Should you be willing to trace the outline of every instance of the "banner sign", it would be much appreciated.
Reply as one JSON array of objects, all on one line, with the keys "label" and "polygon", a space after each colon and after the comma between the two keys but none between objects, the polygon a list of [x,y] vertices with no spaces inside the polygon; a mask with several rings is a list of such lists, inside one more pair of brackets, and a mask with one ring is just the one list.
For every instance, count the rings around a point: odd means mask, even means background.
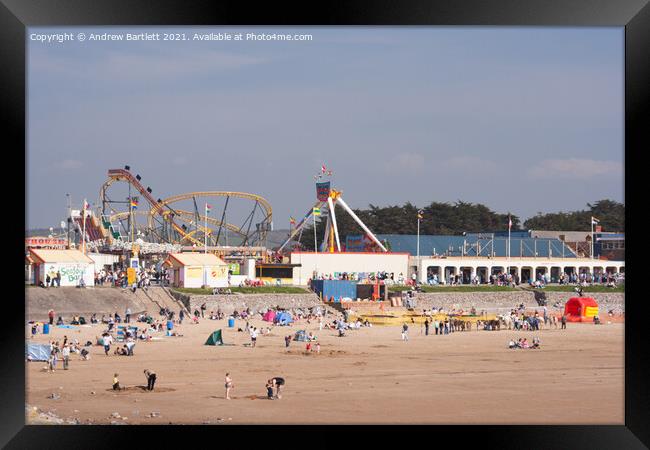
[{"label": "banner sign", "polygon": [[328,181],[329,182],[316,183],[317,197],[318,200],[323,201],[327,201],[328,198],[330,193],[330,182]]},{"label": "banner sign", "polygon": [[351,252],[363,252],[365,248],[364,236],[360,234],[358,235],[346,235],[346,251]]},{"label": "banner sign", "polygon": [[54,238],[40,237],[31,237],[25,239],[25,245],[28,247],[42,247],[63,248],[66,246],[67,240],[65,239]]},{"label": "banner sign", "polygon": [[240,264],[238,263],[229,263],[228,265],[228,269],[232,274],[233,275],[240,275]]}]

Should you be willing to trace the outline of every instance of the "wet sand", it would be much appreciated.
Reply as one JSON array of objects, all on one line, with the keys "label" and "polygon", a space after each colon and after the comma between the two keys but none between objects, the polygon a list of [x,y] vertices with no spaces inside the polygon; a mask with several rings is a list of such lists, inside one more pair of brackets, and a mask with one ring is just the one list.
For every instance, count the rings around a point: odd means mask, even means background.
[{"label": "wet sand", "polygon": [[[186,324],[176,328],[184,337],[165,337],[158,341],[137,343],[134,357],[112,355],[105,357],[102,347],[92,346],[90,361],[80,361],[79,355],[71,354],[70,370],[64,371],[60,360],[54,373],[43,372],[44,362],[26,362],[28,405],[64,419],[79,419],[79,423],[174,424],[391,424],[624,424],[624,324],[567,324],[568,330],[548,329],[537,331],[477,331],[425,336],[420,325],[411,326],[409,343],[401,341],[401,327],[373,327],[350,331],[341,339],[334,330],[318,330],[318,324],[302,322],[289,327],[272,327],[272,335],[259,335],[256,348],[242,345],[250,342],[248,334],[235,331],[246,324],[239,320],[235,329],[227,328],[226,321],[201,320],[198,325]],[[54,327],[49,335],[39,335],[31,341],[40,342],[67,337],[94,341],[105,327],[99,323],[91,328],[61,329]],[[321,354],[304,354],[305,343],[293,341],[287,352],[283,337],[300,329],[313,330],[321,344]],[[265,381],[277,375],[286,379],[282,400],[266,400]],[[527,337],[530,342],[535,334],[541,338],[541,350],[509,350],[506,343],[512,338]],[[203,346],[211,331],[222,328],[227,346]],[[154,392],[145,391],[144,368],[159,374]],[[235,387],[231,392],[232,400],[225,400],[224,373],[230,372]],[[113,373],[118,372],[123,391],[115,392],[111,388]],[[252,325],[269,325],[261,320],[253,320]],[[59,399],[47,398],[55,392]],[[116,411],[121,418],[110,417]],[[28,423],[36,423],[31,414]]]}]

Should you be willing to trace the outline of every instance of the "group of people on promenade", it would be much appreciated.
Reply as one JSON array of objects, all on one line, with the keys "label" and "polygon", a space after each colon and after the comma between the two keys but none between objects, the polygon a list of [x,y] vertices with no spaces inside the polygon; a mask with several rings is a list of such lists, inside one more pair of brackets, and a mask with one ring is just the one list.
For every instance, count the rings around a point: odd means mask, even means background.
[{"label": "group of people on promenade", "polygon": [[[117,269],[113,270],[104,268],[95,273],[95,286],[107,286],[127,288],[132,288],[133,284],[129,285],[127,273],[126,269]],[[136,277],[135,284],[137,288],[148,288],[153,280],[159,283],[169,285],[169,273],[164,267],[159,270],[153,268],[138,268],[136,272]]]}]

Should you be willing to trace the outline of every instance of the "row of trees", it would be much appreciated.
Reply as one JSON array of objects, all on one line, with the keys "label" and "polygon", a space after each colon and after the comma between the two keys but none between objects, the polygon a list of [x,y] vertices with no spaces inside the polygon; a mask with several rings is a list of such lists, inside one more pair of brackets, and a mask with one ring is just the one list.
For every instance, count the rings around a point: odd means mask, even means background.
[{"label": "row of trees", "polygon": [[[423,218],[420,222],[420,234],[439,235],[458,235],[464,232],[468,233],[489,232],[508,229],[508,214],[497,213],[484,205],[460,201],[453,203],[432,202],[427,206],[420,208],[408,202],[401,206],[378,207],[371,204],[367,209],[354,209],[355,214],[376,234],[417,234],[417,216],[419,208],[423,211]],[[590,230],[591,215],[598,218],[605,231],[624,231],[624,205],[610,200],[600,200],[592,205],[588,204],[588,210],[560,213],[539,214],[523,222],[523,229],[581,231]],[[365,234],[355,221],[339,206],[335,210],[340,238],[342,245],[348,234]],[[303,230],[300,241],[304,249],[314,250],[314,237],[312,224],[307,224]],[[322,242],[327,218],[322,216],[317,219],[317,240],[319,247]],[[513,231],[522,229],[519,216],[511,215]]]},{"label": "row of trees", "polygon": [[591,204],[587,204],[587,209],[578,211],[553,213],[544,214],[540,212],[535,216],[529,219],[524,222],[524,229],[547,230],[584,231],[591,231],[591,217],[598,219],[603,231],[618,231],[623,232],[625,228],[625,208],[624,204],[609,200],[601,200]]}]

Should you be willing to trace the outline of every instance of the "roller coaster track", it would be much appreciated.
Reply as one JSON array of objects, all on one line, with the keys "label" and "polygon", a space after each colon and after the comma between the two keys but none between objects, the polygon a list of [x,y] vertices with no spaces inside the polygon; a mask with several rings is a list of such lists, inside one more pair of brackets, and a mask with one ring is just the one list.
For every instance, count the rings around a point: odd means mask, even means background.
[{"label": "roller coaster track", "polygon": [[[154,217],[158,214],[165,208],[169,208],[169,205],[184,200],[195,199],[198,197],[224,197],[228,198],[232,197],[253,200],[263,209],[265,215],[262,223],[271,223],[272,217],[272,209],[267,200],[260,196],[253,194],[241,192],[227,191],[201,191],[182,194],[166,198],[162,202],[154,204],[149,212],[148,223],[148,227],[154,230]],[[203,215],[199,215],[201,221],[206,221],[212,224],[224,227],[238,234],[246,239],[248,238],[248,231],[244,232],[243,227],[238,227]],[[210,230],[206,230],[197,223],[197,229],[191,232],[173,227],[180,233],[182,237],[200,245],[204,244],[193,238],[193,234],[200,230],[210,234]],[[194,213],[182,210],[174,210],[184,221],[189,222],[189,220],[181,216],[196,217]]]},{"label": "roller coaster track", "polygon": [[[158,202],[129,170],[123,169],[109,169],[108,174],[108,179],[102,186],[100,190],[100,197],[103,207],[103,214],[106,214],[106,204],[111,202],[107,195],[108,188],[116,181],[126,181],[134,187],[150,205],[150,210],[147,214],[147,226],[155,235],[155,219],[158,215],[171,226],[180,236],[180,242],[186,241],[198,245],[205,244],[194,237],[195,232],[200,231],[208,235],[212,233],[210,229],[195,223],[197,216],[202,221],[221,227],[236,233],[247,240],[255,209],[251,213],[247,232],[243,232],[243,228],[215,219],[184,210],[176,210],[169,205],[183,200],[194,199],[198,197],[212,197],[241,198],[255,201],[265,213],[262,223],[270,224],[272,219],[272,209],[267,200],[260,196],[253,194],[241,192],[214,191],[194,192],[173,196]],[[111,212],[110,221],[123,219],[129,216],[129,212]],[[174,218],[196,226],[194,230],[189,230],[175,223]]]}]

